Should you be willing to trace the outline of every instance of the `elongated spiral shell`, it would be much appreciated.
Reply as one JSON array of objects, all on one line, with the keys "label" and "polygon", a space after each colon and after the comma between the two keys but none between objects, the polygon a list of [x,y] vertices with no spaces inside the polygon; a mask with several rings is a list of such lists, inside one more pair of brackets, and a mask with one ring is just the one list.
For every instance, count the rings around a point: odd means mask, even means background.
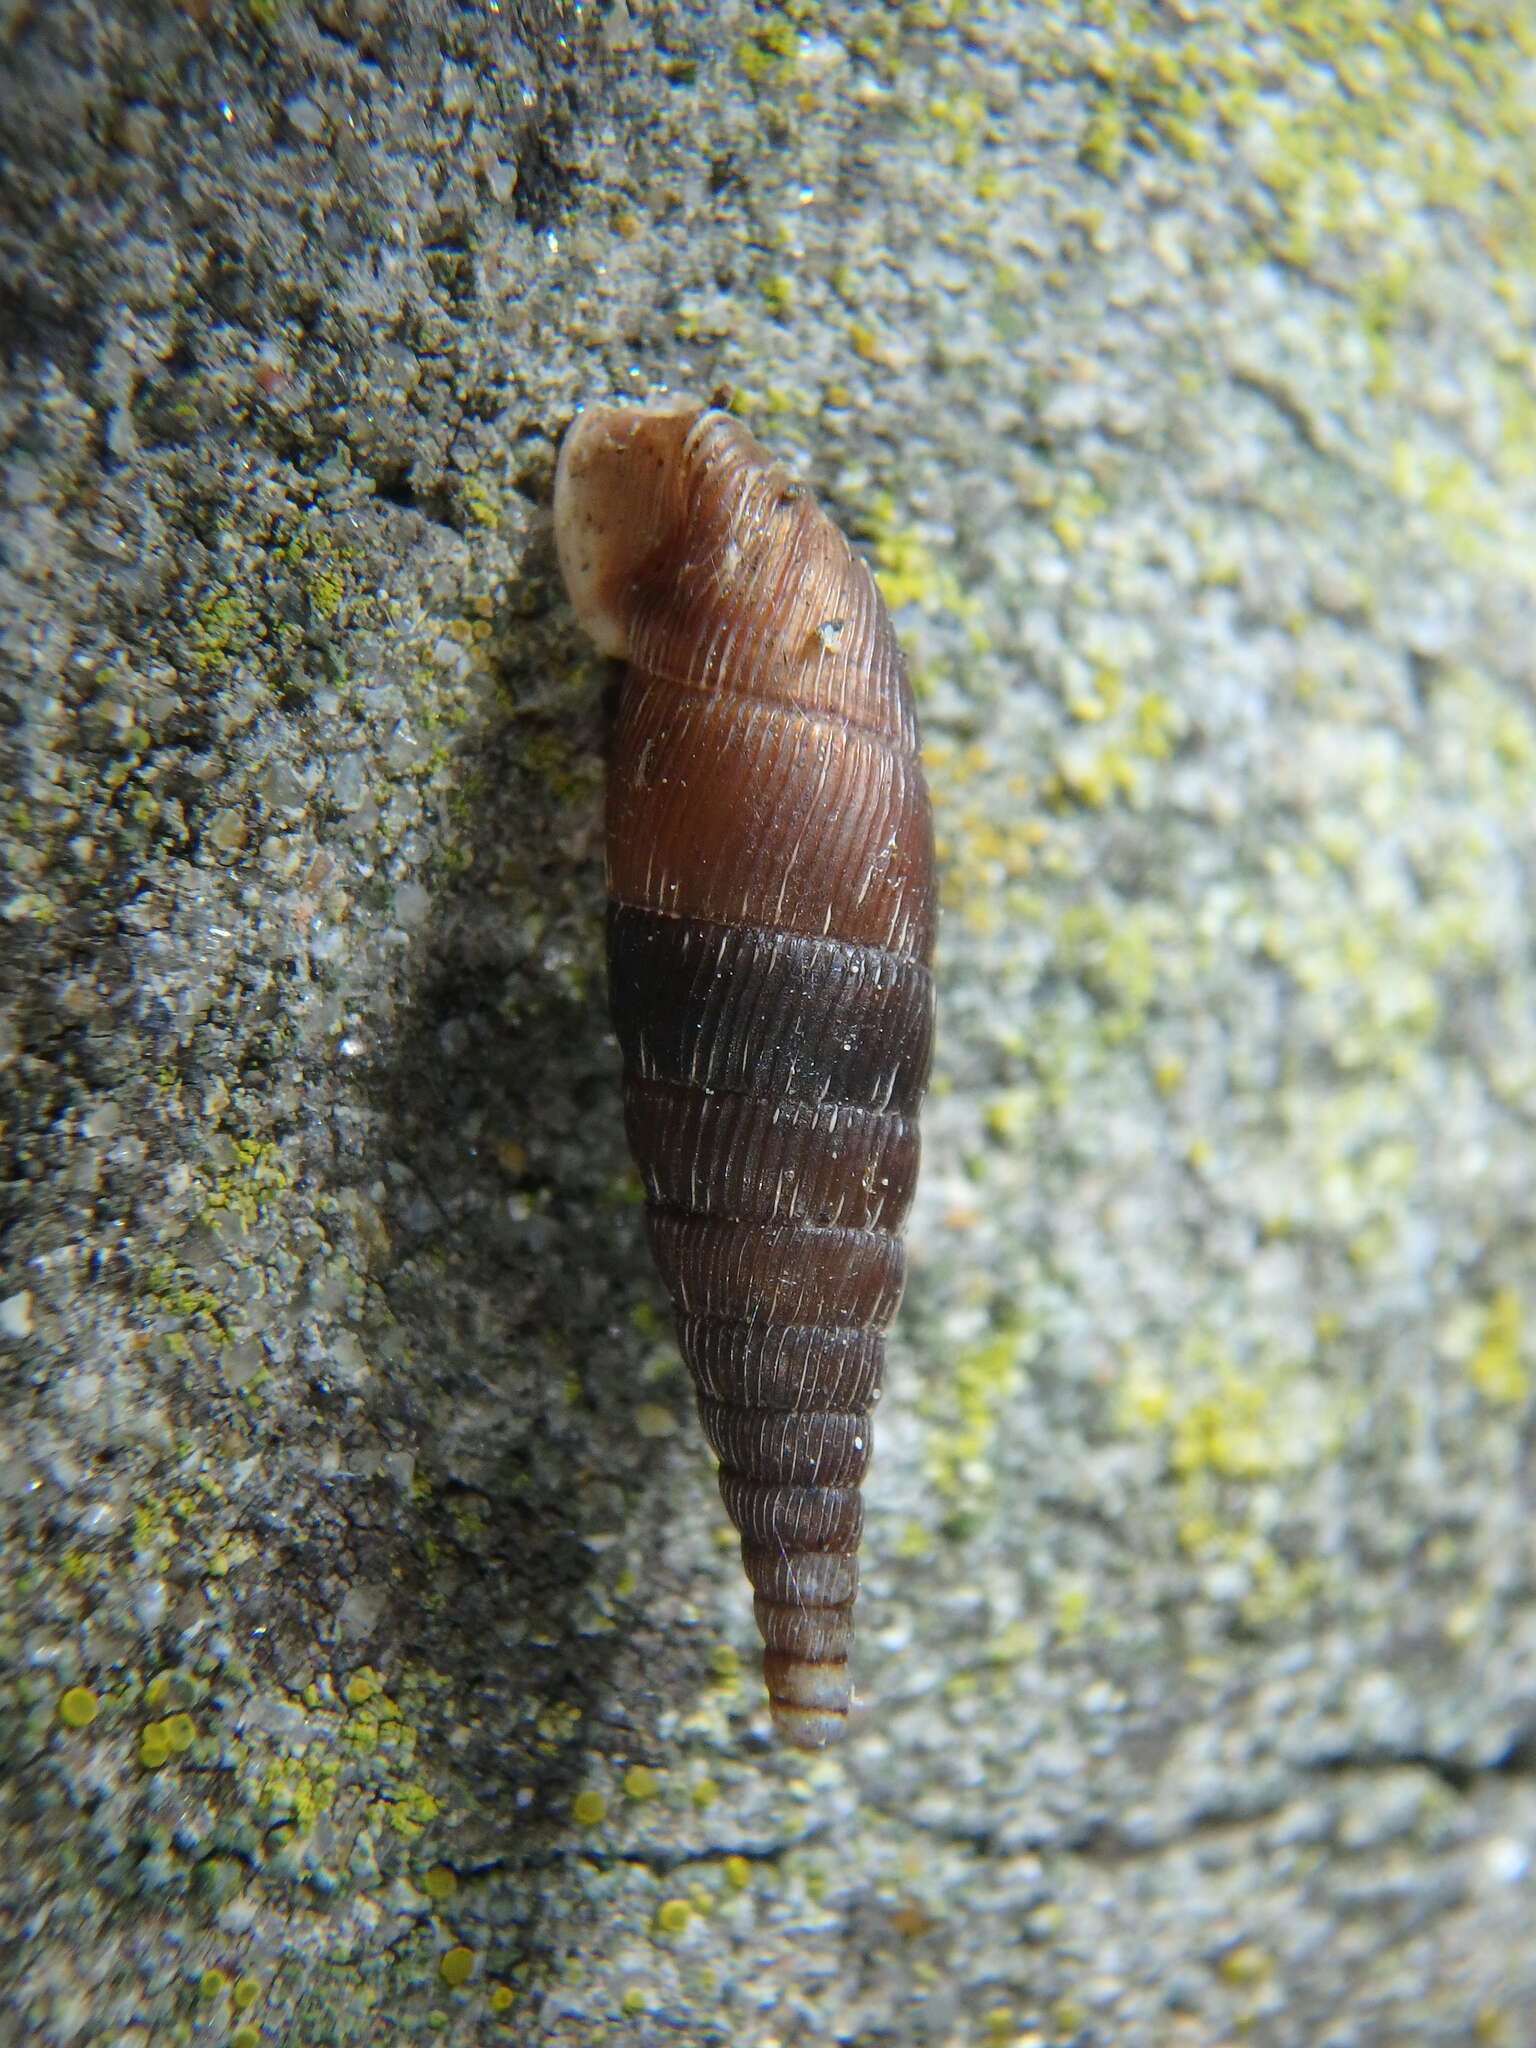
[{"label": "elongated spiral shell", "polygon": [[676,1309],[679,1336],[752,1587],[773,1717],[790,1742],[819,1748],[843,1732],[852,1698],[848,1663],[873,1409],[906,1267],[901,1237],[918,1169],[917,1113],[931,1060],[934,900],[932,825],[903,660],[870,572],[807,493],[725,412],[674,404],[584,411],[564,439],[555,486],[556,543],[573,606],[602,651],[628,661],[613,742],[607,800],[608,948],[612,1012],[623,1055],[627,1132],[645,1184],[651,1245]]}]

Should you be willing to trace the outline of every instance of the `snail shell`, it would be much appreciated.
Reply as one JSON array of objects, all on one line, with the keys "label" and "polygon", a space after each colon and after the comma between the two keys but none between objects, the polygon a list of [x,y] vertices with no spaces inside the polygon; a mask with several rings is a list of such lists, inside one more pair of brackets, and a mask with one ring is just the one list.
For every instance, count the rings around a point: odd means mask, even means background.
[{"label": "snail shell", "polygon": [[601,650],[628,663],[612,746],[607,803],[608,952],[612,1014],[623,1057],[627,1131],[646,1189],[650,1243],[676,1310],[678,1333],[753,1590],[772,1716],[788,1741],[817,1749],[842,1734],[853,1698],[848,1663],[873,1409],[906,1269],[901,1236],[919,1167],[916,1117],[930,1063],[935,902],[932,828],[905,665],[871,574],[812,498],[725,412],[679,403],[583,411],[564,439],[555,484],[556,545],[574,610]]}]

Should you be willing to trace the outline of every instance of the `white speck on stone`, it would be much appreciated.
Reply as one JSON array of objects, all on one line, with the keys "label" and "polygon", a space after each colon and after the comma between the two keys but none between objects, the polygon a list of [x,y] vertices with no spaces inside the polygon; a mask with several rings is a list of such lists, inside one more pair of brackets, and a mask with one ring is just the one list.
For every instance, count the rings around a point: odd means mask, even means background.
[{"label": "white speck on stone", "polygon": [[1512,1837],[1501,1836],[1490,1839],[1484,1851],[1485,1869],[1490,1880],[1499,1884],[1516,1884],[1525,1877],[1531,1865],[1531,1852],[1526,1844]]},{"label": "white speck on stone", "polygon": [[1206,1597],[1215,1605],[1233,1605],[1245,1598],[1252,1589],[1251,1575],[1245,1564],[1238,1561],[1216,1563],[1202,1574],[1202,1584]]},{"label": "white speck on stone", "polygon": [[281,1737],[289,1741],[308,1738],[313,1732],[308,1717],[302,1708],[289,1700],[269,1695],[257,1695],[249,1700],[240,1710],[236,1724],[239,1733],[251,1729]]},{"label": "white speck on stone", "polygon": [[362,803],[366,790],[363,765],[360,756],[354,754],[343,757],[331,778],[330,793],[332,802],[343,812],[354,812]]},{"label": "white speck on stone", "polygon": [[431,907],[431,899],[427,890],[420,884],[413,882],[403,883],[396,893],[393,908],[395,920],[406,929],[413,929],[424,921]]},{"label": "white speck on stone", "polygon": [[11,462],[4,474],[4,486],[7,497],[17,506],[25,506],[41,502],[46,495],[47,488],[38,465],[27,458]]},{"label": "white speck on stone", "polygon": [[633,46],[637,39],[634,23],[626,0],[614,0],[611,9],[604,21],[600,33],[605,48],[614,51]]},{"label": "white speck on stone", "polygon": [[465,67],[445,62],[442,67],[439,97],[443,111],[453,114],[462,114],[472,106],[474,99],[474,74]]},{"label": "white speck on stone", "polygon": [[81,1415],[99,1407],[104,1385],[100,1372],[66,1372],[55,1383],[53,1398],[66,1413]]},{"label": "white speck on stone", "polygon": [[86,1135],[92,1138],[110,1137],[121,1125],[123,1113],[120,1105],[114,1100],[109,1098],[97,1104],[87,1112],[83,1120],[83,1128]]},{"label": "white speck on stone", "polygon": [[135,1584],[131,1598],[134,1615],[141,1628],[147,1633],[157,1630],[164,1621],[167,1609],[167,1595],[164,1580],[148,1579]]},{"label": "white speck on stone", "polygon": [[260,1371],[265,1361],[265,1353],[258,1339],[247,1339],[227,1349],[220,1357],[220,1370],[227,1385],[235,1392],[250,1384]]},{"label": "white speck on stone", "polygon": [[289,811],[301,809],[306,802],[306,791],[297,777],[285,763],[274,762],[263,779],[262,794],[266,802],[275,808]]},{"label": "white speck on stone", "polygon": [[386,1911],[393,1914],[417,1917],[422,1917],[433,1911],[432,1903],[425,1895],[414,1888],[403,1878],[398,1878],[384,1896],[382,1902]]},{"label": "white speck on stone", "polygon": [[13,1341],[19,1341],[30,1335],[34,1327],[32,1316],[33,1297],[29,1291],[23,1290],[0,1302],[0,1335]]},{"label": "white speck on stone", "polygon": [[338,1634],[344,1637],[365,1638],[375,1629],[384,1611],[385,1595],[383,1588],[363,1585],[352,1588],[344,1598],[337,1612],[336,1623]]},{"label": "white speck on stone", "polygon": [[132,414],[128,407],[119,405],[109,408],[104,438],[107,451],[117,460],[125,460],[133,454],[138,445]]},{"label": "white speck on stone", "polygon": [[234,852],[244,845],[247,835],[244,818],[237,809],[225,808],[216,813],[210,824],[208,836],[212,844],[223,852]]},{"label": "white speck on stone", "polygon": [[304,95],[296,95],[284,102],[283,111],[291,127],[305,139],[312,142],[319,142],[325,135],[328,123],[324,110],[315,101]]},{"label": "white speck on stone", "polygon": [[368,1368],[362,1347],[355,1333],[343,1329],[333,1336],[330,1346],[330,1361],[333,1371],[344,1380],[355,1383],[367,1376]]}]

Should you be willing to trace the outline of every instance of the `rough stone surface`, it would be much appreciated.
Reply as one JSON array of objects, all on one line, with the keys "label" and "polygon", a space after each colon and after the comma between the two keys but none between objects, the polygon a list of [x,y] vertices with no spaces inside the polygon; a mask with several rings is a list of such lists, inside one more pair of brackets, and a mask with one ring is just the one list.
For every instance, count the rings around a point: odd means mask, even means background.
[{"label": "rough stone surface", "polygon": [[[4,1265],[0,1268],[3,2041],[158,2048],[164,2043],[1215,2044],[1332,2048],[1536,2042],[1536,1563],[1530,1386],[1536,1301],[1536,45],[1527,13],[1485,0],[779,6],[257,0],[184,8],[52,0],[0,10],[0,524]],[[860,1672],[870,1711],[846,1752],[808,1766],[768,1745],[748,1605],[642,1243],[601,991],[598,820],[604,685],[555,584],[547,501],[558,433],[584,398],[722,384],[877,562],[915,664],[947,863],[941,1054],[905,1311],[872,1479]]]}]

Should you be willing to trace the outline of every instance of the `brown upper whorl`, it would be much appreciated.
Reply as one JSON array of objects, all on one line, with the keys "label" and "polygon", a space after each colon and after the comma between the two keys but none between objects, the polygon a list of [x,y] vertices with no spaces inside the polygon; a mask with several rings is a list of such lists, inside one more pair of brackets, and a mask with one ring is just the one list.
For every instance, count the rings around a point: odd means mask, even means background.
[{"label": "brown upper whorl", "polygon": [[634,668],[689,688],[738,690],[870,728],[904,752],[916,751],[916,726],[902,658],[869,571],[805,489],[762,449],[742,423],[717,410],[681,407],[591,408],[577,418],[563,444],[555,482],[555,525],[562,570],[580,620],[605,653],[626,657]]}]

